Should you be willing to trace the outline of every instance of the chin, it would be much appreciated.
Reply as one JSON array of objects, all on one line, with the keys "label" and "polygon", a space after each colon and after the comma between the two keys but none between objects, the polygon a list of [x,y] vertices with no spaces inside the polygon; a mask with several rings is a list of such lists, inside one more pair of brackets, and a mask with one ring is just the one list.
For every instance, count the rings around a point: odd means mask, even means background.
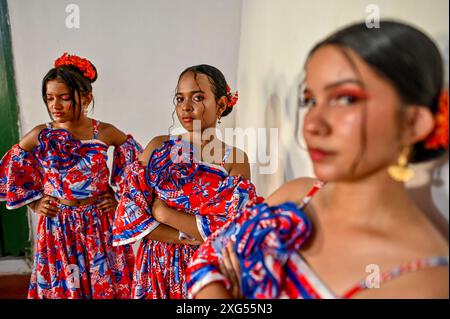
[{"label": "chin", "polygon": [[345,179],[345,176],[343,176],[343,172],[339,171],[334,168],[328,167],[319,167],[315,165],[314,164],[313,172],[314,170],[314,175],[320,180],[326,182],[334,182],[339,181]]},{"label": "chin", "polygon": [[70,122],[70,120],[69,119],[59,118],[53,118],[53,121],[59,124],[66,123],[66,122]]},{"label": "chin", "polygon": [[364,171],[358,170],[355,172],[351,172],[351,167],[333,168],[318,168],[314,167],[314,175],[320,180],[326,182],[351,182],[360,181],[371,176],[377,172],[371,171]]},{"label": "chin", "polygon": [[194,130],[193,131],[193,127],[192,125],[188,126],[182,125],[183,129],[187,131],[188,132],[193,132]]}]

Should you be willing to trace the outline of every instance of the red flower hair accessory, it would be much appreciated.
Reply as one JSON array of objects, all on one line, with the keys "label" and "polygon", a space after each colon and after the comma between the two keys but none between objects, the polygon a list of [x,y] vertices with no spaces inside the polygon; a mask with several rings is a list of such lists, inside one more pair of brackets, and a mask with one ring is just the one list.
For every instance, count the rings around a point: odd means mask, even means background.
[{"label": "red flower hair accessory", "polygon": [[449,94],[448,90],[443,90],[440,96],[438,113],[435,116],[435,126],[433,130],[430,134],[425,141],[425,148],[435,150],[440,148],[447,149],[449,145]]},{"label": "red flower hair accessory", "polygon": [[238,91],[232,93],[230,88],[227,84],[227,87],[228,107],[233,107],[237,103],[239,95],[238,96]]},{"label": "red flower hair accessory", "polygon": [[92,82],[97,78],[97,73],[91,62],[88,60],[75,55],[71,55],[66,52],[62,56],[57,59],[54,64],[55,67],[66,66],[73,66],[80,70],[84,76]]}]

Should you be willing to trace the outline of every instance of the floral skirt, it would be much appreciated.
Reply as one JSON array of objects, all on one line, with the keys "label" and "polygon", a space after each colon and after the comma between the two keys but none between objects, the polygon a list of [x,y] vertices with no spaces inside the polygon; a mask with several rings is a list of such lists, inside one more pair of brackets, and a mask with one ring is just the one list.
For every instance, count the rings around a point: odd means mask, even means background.
[{"label": "floral skirt", "polygon": [[33,299],[127,299],[131,297],[131,283],[134,266],[134,255],[130,245],[112,247],[112,227],[115,211],[101,212],[94,204],[75,207],[58,204],[60,209],[56,217],[51,218],[40,215],[37,230],[37,242],[35,258],[29,287],[28,298]]},{"label": "floral skirt", "polygon": [[189,263],[195,251],[196,246],[192,246],[177,244],[164,243],[147,239],[143,239],[140,244],[136,257],[136,264],[134,273],[132,299],[187,299],[186,271]]}]

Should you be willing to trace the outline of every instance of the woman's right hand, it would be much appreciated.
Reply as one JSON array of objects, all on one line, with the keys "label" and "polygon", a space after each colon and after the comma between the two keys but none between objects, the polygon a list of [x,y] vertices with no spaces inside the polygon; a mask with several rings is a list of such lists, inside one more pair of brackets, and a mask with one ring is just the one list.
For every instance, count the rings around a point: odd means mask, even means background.
[{"label": "woman's right hand", "polygon": [[241,280],[242,272],[238,258],[234,249],[234,243],[230,240],[222,250],[222,260],[219,260],[219,268],[221,273],[229,280],[231,287],[229,291],[233,299],[243,299],[242,289],[241,291],[242,284]]},{"label": "woman's right hand", "polygon": [[44,196],[44,197],[38,200],[33,203],[35,205],[30,205],[33,211],[38,214],[42,215],[46,217],[55,217],[59,209],[56,205],[57,205],[58,201],[58,199],[51,196]]}]

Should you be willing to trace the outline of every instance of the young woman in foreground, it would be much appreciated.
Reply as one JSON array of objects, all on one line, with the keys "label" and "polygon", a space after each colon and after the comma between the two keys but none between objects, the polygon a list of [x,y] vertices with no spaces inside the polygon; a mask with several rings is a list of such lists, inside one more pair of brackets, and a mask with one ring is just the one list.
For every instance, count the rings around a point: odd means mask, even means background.
[{"label": "young woman in foreground", "polygon": [[245,209],[231,222],[202,245],[195,254],[188,270],[189,296],[197,298],[226,298],[242,296],[248,298],[448,298],[448,244],[408,196],[403,183],[412,175],[407,163],[426,161],[442,155],[448,149],[448,92],[443,91],[443,68],[441,56],[435,44],[422,32],[401,23],[382,21],[379,29],[367,29],[364,23],[353,25],[337,32],[315,46],[309,55],[305,67],[306,76],[303,94],[303,104],[308,110],[304,120],[303,133],[317,180],[301,178],[285,184],[264,202]]}]

